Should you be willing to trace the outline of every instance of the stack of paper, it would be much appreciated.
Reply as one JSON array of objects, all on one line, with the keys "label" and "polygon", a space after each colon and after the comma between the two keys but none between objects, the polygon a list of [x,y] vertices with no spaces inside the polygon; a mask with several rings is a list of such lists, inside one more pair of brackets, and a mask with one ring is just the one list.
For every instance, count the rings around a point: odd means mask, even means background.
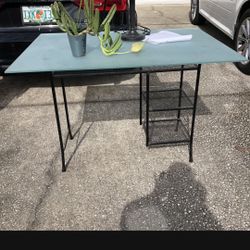
[{"label": "stack of paper", "polygon": [[147,37],[143,40],[153,44],[157,44],[169,42],[175,42],[191,40],[192,39],[192,35],[181,35],[173,32],[167,31],[160,31],[160,32],[149,34],[151,35],[145,36]]}]

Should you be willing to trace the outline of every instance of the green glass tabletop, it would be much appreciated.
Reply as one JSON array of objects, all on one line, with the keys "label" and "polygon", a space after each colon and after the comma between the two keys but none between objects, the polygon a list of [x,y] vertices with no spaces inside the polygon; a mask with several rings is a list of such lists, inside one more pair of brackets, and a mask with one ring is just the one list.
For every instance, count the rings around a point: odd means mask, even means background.
[{"label": "green glass tabletop", "polygon": [[[187,29],[168,29],[181,35],[192,34],[192,39],[188,41],[165,43],[156,45],[145,42],[145,45],[142,51],[138,53],[132,53],[120,55],[106,56],[102,54],[100,47],[98,38],[88,35],[87,40],[87,51],[85,56],[77,58],[72,56],[66,33],[42,34],[8,67],[5,73],[26,73],[53,72],[87,70],[106,70],[131,68],[171,66],[193,64],[223,63],[228,62],[237,62],[247,60],[233,50],[198,28],[189,28]],[[132,42],[124,42],[120,52],[130,50]]]}]

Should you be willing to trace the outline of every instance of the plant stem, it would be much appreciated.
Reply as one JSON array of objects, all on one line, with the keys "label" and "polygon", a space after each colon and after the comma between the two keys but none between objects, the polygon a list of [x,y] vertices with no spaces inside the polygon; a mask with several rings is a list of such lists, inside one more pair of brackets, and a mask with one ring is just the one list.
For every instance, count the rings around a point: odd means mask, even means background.
[{"label": "plant stem", "polygon": [[80,0],[79,8],[78,13],[78,27],[80,23],[80,18],[81,8],[83,1],[84,0]]}]

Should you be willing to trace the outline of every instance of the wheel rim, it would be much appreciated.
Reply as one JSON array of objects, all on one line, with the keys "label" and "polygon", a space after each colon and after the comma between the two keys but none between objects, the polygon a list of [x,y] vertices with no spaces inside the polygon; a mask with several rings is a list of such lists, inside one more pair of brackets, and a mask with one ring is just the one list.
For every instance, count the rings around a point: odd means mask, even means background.
[{"label": "wheel rim", "polygon": [[[237,52],[244,56],[248,61],[250,57],[250,17],[248,17],[242,22],[238,33],[237,42]],[[243,62],[240,63],[244,64],[246,64],[249,62],[247,61]]]},{"label": "wheel rim", "polygon": [[192,0],[191,3],[191,15],[193,20],[194,20],[197,14],[198,7],[197,4],[197,0]]}]

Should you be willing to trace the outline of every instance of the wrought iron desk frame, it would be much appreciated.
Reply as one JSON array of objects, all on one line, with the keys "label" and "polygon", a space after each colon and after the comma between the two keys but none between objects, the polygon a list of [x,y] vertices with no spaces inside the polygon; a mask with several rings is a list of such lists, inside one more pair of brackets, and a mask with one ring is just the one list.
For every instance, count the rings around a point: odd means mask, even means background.
[{"label": "wrought iron desk frame", "polygon": [[[139,74],[139,116],[140,126],[143,122],[142,112],[143,95],[145,98],[146,108],[145,123],[146,145],[147,146],[159,144],[186,143],[189,145],[189,161],[192,162],[193,160],[193,141],[196,111],[200,76],[201,66],[200,64],[196,66],[186,67],[182,64],[180,67],[172,69],[168,67],[154,68],[138,68],[115,70],[99,70],[89,71],[55,72],[51,72],[50,76],[50,80],[54,105],[57,127],[59,139],[61,155],[62,165],[62,172],[66,171],[68,163],[65,159],[65,155],[66,145],[64,145],[62,133],[61,124],[58,106],[57,97],[55,86],[56,79],[60,79],[61,83],[63,98],[65,112],[69,138],[72,140],[74,139],[74,135],[71,128],[67,98],[65,87],[64,78],[68,77],[77,76],[105,75]],[[166,111],[170,111],[177,110],[177,115],[176,119],[163,120],[166,121],[176,121],[176,130],[178,130],[179,122],[181,122],[181,110],[188,110],[188,109],[192,110],[191,132],[186,140],[181,140],[167,141],[156,143],[150,143],[149,132],[149,116],[150,112]],[[180,84],[178,89],[165,90],[168,91],[172,91],[174,90],[179,92],[178,102],[178,106],[174,108],[161,110],[157,109],[153,110],[149,110],[150,100],[150,73],[163,72],[168,72],[170,71],[180,71]],[[186,95],[183,89],[183,77],[184,71],[192,71],[196,70],[197,71],[194,95],[193,106],[182,106],[182,99],[183,95]],[[143,91],[143,74],[146,74],[146,92]]]}]

